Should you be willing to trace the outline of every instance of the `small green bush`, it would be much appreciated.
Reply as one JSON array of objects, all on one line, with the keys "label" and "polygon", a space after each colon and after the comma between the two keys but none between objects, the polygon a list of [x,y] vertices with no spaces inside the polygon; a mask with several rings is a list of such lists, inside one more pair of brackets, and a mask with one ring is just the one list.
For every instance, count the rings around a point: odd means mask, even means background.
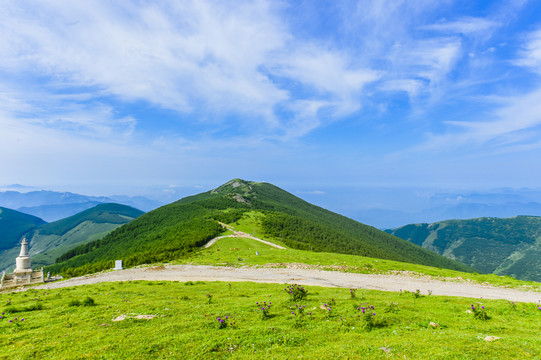
[{"label": "small green bush", "polygon": [[96,304],[94,299],[88,296],[82,301],[82,305],[85,306],[95,306]]},{"label": "small green bush", "polygon": [[81,304],[82,303],[78,300],[76,299],[72,299],[74,300],[70,300],[70,302],[68,304],[69,307],[80,306]]}]

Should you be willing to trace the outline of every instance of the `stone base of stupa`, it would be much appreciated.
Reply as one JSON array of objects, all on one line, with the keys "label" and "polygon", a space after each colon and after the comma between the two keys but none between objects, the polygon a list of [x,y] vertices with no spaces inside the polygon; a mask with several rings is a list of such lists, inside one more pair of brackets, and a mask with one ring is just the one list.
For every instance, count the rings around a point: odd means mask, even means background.
[{"label": "stone base of stupa", "polygon": [[0,289],[2,289],[19,286],[42,283],[45,282],[45,276],[44,278],[43,267],[39,270],[26,269],[22,270],[17,270],[10,274],[3,273],[0,280]]},{"label": "stone base of stupa", "polygon": [[15,269],[13,273],[15,275],[19,277],[31,275],[34,271],[35,270],[29,269]]}]

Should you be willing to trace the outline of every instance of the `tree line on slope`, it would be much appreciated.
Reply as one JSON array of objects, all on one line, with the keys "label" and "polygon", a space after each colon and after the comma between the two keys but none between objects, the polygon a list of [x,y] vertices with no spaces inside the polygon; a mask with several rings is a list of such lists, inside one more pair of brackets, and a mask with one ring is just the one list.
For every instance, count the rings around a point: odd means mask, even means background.
[{"label": "tree line on slope", "polygon": [[396,241],[390,244],[386,243],[379,237],[380,243],[376,245],[367,241],[367,237],[346,231],[341,231],[327,225],[323,222],[318,222],[283,213],[266,212],[260,223],[266,235],[282,240],[286,245],[297,249],[351,254],[407,262],[413,262],[438,267],[450,268],[462,271],[473,271],[467,266],[442,257],[424,249],[420,249],[405,241]]},{"label": "tree line on slope", "polygon": [[55,264],[45,268],[53,273],[61,273],[72,276],[84,274],[90,271],[97,271],[110,268],[115,259],[123,259],[125,266],[131,266],[144,263],[167,261],[184,256],[195,248],[201,246],[224,230],[212,219],[213,211],[196,204],[188,204],[188,205],[164,207],[162,211],[148,213],[112,232],[100,240],[94,241],[78,247],[66,253],[58,258]]}]

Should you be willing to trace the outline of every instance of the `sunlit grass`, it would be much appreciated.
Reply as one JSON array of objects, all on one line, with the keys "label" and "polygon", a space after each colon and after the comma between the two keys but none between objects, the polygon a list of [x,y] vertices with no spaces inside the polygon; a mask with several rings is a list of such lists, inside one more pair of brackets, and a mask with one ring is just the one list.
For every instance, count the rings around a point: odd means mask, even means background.
[{"label": "sunlit grass", "polygon": [[[412,294],[357,290],[354,298],[348,289],[309,287],[307,299],[293,302],[284,285],[251,283],[153,282],[135,281],[120,283],[110,283],[51,290],[38,290],[0,295],[0,308],[4,313],[0,322],[1,357],[16,359],[37,358],[41,359],[104,358],[110,359],[189,358],[360,358],[381,358],[450,359],[493,358],[522,359],[534,358],[541,353],[541,339],[538,335],[541,312],[535,304],[514,304],[500,300],[485,300],[432,296],[417,297]],[[481,321],[468,312],[472,304],[484,306],[490,319]],[[360,315],[360,306],[374,311],[374,326],[368,327]],[[273,302],[267,317],[262,317],[257,303]],[[88,296],[94,300],[95,306],[69,306],[75,301],[84,302]],[[7,313],[6,308],[29,309],[15,313]],[[228,326],[220,326],[218,319],[227,317]],[[305,306],[302,317],[296,305]],[[486,341],[488,336],[498,337],[493,341]],[[141,315],[155,315],[140,320]],[[212,301],[208,301],[207,293],[212,295]]]}]

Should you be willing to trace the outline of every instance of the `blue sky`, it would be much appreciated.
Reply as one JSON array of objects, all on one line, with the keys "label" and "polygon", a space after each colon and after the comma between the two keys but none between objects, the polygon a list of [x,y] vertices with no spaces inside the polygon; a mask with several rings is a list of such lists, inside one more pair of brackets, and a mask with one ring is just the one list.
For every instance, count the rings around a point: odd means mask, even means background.
[{"label": "blue sky", "polygon": [[489,190],[500,187],[539,187],[541,146],[541,3],[537,1],[157,1],[3,1],[0,12],[0,184],[19,184],[91,194],[137,194],[183,189],[188,193],[206,190],[234,178],[270,182],[298,193],[324,195],[328,188],[421,188]]}]

